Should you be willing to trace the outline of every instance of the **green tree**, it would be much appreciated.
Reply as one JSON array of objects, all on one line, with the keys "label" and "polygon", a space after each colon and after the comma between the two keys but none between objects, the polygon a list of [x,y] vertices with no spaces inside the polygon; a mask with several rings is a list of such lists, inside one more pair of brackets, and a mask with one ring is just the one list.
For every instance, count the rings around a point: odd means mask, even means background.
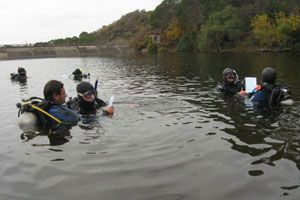
[{"label": "green tree", "polygon": [[205,26],[202,27],[202,33],[205,36],[201,38],[205,40],[204,43],[209,44],[208,46],[215,46],[219,52],[221,50],[225,47],[232,47],[234,46],[236,41],[241,40],[243,36],[242,27],[243,27],[243,23],[240,19],[238,15],[238,10],[237,8],[230,5],[223,9],[222,11],[211,14],[205,25]]},{"label": "green tree", "polygon": [[277,32],[278,40],[278,42],[281,47],[285,47],[292,48],[297,45],[297,49],[300,44],[300,15],[292,13],[289,17],[286,17],[284,13],[282,12],[281,12],[276,15]]},{"label": "green tree", "polygon": [[151,54],[157,54],[158,50],[158,45],[155,43],[152,42],[148,44],[147,48],[147,52]]},{"label": "green tree", "polygon": [[193,52],[194,48],[193,41],[190,35],[188,34],[186,34],[182,36],[179,41],[178,45],[176,47],[176,51],[179,52]]},{"label": "green tree", "polygon": [[153,29],[156,29],[161,31],[165,30],[168,26],[169,20],[174,18],[175,16],[176,0],[163,0],[163,2],[158,6],[156,8],[151,14],[150,19],[150,24]]},{"label": "green tree", "polygon": [[121,17],[121,19],[107,26],[101,27],[103,28],[97,31],[97,35],[100,41],[104,41],[123,40],[130,40],[130,39],[135,37],[140,31],[140,30],[145,28],[149,29],[150,19],[150,13],[152,12],[147,12],[143,10],[141,11],[137,10],[135,11],[127,14]]}]

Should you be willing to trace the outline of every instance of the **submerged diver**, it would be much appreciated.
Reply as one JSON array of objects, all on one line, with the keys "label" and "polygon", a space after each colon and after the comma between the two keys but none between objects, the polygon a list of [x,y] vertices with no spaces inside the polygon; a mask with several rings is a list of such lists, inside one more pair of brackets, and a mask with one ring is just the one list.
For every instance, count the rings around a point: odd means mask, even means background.
[{"label": "submerged diver", "polygon": [[222,75],[223,79],[223,81],[221,84],[220,81],[216,87],[216,91],[224,93],[226,95],[233,95],[239,92],[244,89],[244,84],[238,79],[238,75],[235,70],[234,70],[230,68],[225,68]]},{"label": "submerged diver", "polygon": [[255,91],[250,93],[246,93],[245,91],[241,91],[240,94],[243,95],[247,95],[250,99],[253,104],[258,108],[271,108],[279,106],[281,104],[285,104],[290,105],[294,102],[293,101],[290,95],[292,95],[291,94],[287,87],[284,87],[280,84],[275,84],[276,78],[276,73],[274,69],[270,67],[266,67],[262,72],[261,77],[262,84],[261,87],[256,89]]},{"label": "submerged diver", "polygon": [[103,115],[108,115],[112,116],[114,112],[114,107],[112,106],[108,106],[108,104],[102,100],[98,98],[97,97],[97,92],[90,82],[82,82],[77,85],[76,89],[77,93],[77,97],[71,98],[70,99],[66,104],[67,107],[73,110],[75,110],[80,114],[84,116],[93,116],[96,114],[98,109],[102,109],[103,113]]},{"label": "submerged diver", "polygon": [[84,74],[82,73],[82,69],[80,68],[78,68],[75,70],[74,71],[70,76],[73,76],[73,79],[76,80],[81,80],[83,78],[87,78],[91,75],[88,73],[89,74]]},{"label": "submerged diver", "polygon": [[10,79],[14,81],[25,82],[26,82],[27,78],[26,72],[25,68],[21,67],[18,67],[18,73],[13,73],[9,74],[11,75]]}]

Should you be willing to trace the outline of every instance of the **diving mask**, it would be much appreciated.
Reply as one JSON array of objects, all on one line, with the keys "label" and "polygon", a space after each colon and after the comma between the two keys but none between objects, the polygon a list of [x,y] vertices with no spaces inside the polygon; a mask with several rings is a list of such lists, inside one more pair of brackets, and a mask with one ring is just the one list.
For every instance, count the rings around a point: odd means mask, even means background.
[{"label": "diving mask", "polygon": [[82,94],[83,93],[77,93],[78,95],[83,97],[83,96],[88,99],[89,99],[96,96],[96,91],[94,90],[90,90],[92,91],[88,91]]}]

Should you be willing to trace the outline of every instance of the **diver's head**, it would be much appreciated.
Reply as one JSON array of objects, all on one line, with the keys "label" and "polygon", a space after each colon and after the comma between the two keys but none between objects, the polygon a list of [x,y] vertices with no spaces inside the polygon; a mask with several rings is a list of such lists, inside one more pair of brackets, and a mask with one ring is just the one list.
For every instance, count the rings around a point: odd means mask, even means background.
[{"label": "diver's head", "polygon": [[235,82],[238,78],[238,76],[235,70],[234,70],[230,68],[225,68],[223,72],[223,79],[225,83],[235,83]]},{"label": "diver's head", "polygon": [[96,90],[95,92],[93,85],[91,83],[87,82],[84,81],[84,82],[79,83],[76,88],[77,94],[79,99],[82,99],[88,102],[94,102],[96,94]]},{"label": "diver's head", "polygon": [[81,75],[82,73],[82,69],[80,68],[78,68],[71,74],[76,75]]},{"label": "diver's head", "polygon": [[265,68],[262,72],[262,76],[261,74],[262,79],[262,83],[266,83],[274,85],[276,80],[276,73],[274,69],[270,67]]},{"label": "diver's head", "polygon": [[24,68],[20,67],[18,67],[18,73],[21,75],[25,76],[26,74],[26,70]]},{"label": "diver's head", "polygon": [[43,91],[45,100],[51,101],[57,103],[57,104],[61,104],[65,103],[65,97],[67,96],[65,92],[64,85],[63,83],[57,80],[49,80],[44,87],[44,89]]}]

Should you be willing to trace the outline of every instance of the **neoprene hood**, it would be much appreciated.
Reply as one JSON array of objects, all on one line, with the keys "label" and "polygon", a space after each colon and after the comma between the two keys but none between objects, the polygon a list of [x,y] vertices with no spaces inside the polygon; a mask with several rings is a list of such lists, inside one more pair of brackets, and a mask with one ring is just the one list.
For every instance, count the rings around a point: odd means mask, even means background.
[{"label": "neoprene hood", "polygon": [[270,67],[265,68],[262,72],[261,77],[262,77],[262,81],[263,83],[274,84],[276,80],[276,73],[274,69]]},{"label": "neoprene hood", "polygon": [[79,83],[76,88],[77,93],[85,94],[83,93],[94,90],[94,88],[92,84],[88,82],[82,81],[84,82]]}]

